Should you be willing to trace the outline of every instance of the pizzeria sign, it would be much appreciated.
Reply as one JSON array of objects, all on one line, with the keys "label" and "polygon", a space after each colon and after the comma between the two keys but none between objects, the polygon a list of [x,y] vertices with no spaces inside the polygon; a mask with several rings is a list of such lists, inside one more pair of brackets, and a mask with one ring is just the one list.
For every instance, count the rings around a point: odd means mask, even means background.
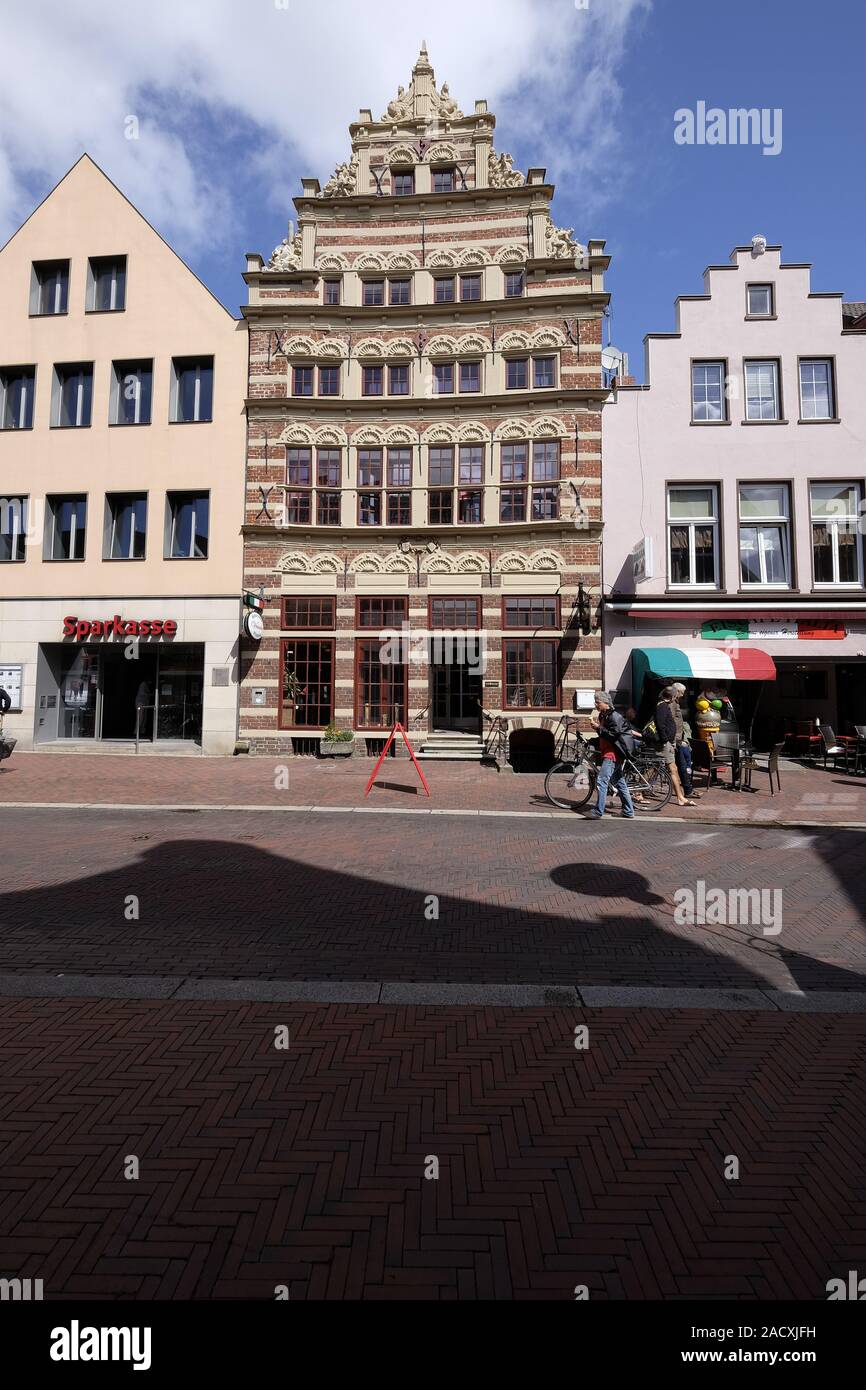
[{"label": "pizzeria sign", "polygon": [[772,640],[843,640],[847,634],[845,623],[828,620],[795,620],[781,621],[777,620],[749,619],[729,620],[708,620],[702,624],[701,635],[704,640],[745,641],[757,639]]}]

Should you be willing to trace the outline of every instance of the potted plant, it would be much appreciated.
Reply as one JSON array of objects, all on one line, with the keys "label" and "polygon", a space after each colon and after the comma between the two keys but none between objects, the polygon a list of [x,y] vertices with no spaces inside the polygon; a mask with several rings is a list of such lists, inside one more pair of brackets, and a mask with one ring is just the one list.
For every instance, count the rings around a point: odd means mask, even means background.
[{"label": "potted plant", "polygon": [[354,733],[350,730],[339,730],[333,722],[324,729],[324,736],[320,743],[320,756],[347,757],[352,755],[354,748]]}]

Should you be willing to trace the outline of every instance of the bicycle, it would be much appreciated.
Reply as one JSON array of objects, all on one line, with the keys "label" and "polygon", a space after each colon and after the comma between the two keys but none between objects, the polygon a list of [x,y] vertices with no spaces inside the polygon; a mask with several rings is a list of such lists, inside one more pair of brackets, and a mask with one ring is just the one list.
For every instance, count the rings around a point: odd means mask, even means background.
[{"label": "bicycle", "polygon": [[[589,803],[596,790],[599,759],[597,751],[591,747],[578,729],[570,739],[567,729],[564,744],[573,743],[573,755],[555,764],[545,776],[544,790],[548,800],[559,809],[579,811]],[[668,804],[673,794],[673,785],[669,771],[660,754],[642,751],[626,758],[623,764],[626,780],[637,813],[656,813]]]}]

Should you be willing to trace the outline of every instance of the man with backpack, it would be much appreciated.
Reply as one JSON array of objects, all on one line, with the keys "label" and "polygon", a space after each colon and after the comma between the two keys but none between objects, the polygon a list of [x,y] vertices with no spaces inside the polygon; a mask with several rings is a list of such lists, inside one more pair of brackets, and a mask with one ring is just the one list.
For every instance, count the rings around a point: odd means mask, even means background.
[{"label": "man with backpack", "polygon": [[632,752],[632,737],[628,721],[612,708],[609,698],[605,692],[597,692],[595,698],[595,708],[598,713],[599,747],[601,760],[597,776],[597,806],[589,815],[590,819],[603,819],[609,787],[615,787],[624,808],[621,813],[624,818],[634,818],[635,811],[623,766],[625,760]]},{"label": "man with backpack", "polygon": [[677,764],[676,753],[677,744],[682,735],[682,721],[678,730],[674,707],[681,716],[677,695],[674,687],[666,687],[661,692],[656,710],[654,722],[661,748],[662,757],[667,767],[677,800],[677,804],[681,807],[690,806],[696,804],[684,794]]}]

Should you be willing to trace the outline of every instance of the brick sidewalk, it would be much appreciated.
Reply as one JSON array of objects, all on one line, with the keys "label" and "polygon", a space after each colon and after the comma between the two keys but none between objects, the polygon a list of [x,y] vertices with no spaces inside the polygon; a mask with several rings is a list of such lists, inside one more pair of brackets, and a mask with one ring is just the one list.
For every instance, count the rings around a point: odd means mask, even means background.
[{"label": "brick sidewalk", "polygon": [[[423,764],[432,795],[429,802],[408,759],[388,760],[382,770],[378,784],[365,803],[363,791],[374,765],[372,760],[355,757],[337,762],[298,758],[285,763],[269,758],[220,759],[31,753],[15,753],[0,773],[0,803],[76,803],[227,806],[368,806],[372,808],[498,811],[550,813],[553,809],[544,795],[543,776],[455,764]],[[673,803],[659,814],[665,818],[680,817],[700,823],[761,823],[866,824],[866,778],[789,763],[782,765],[782,794],[770,798],[766,777],[755,778],[756,793],[736,793],[725,787],[711,789],[694,808],[681,810]],[[284,776],[277,779],[281,768],[287,770],[288,786],[283,788]]]},{"label": "brick sidewalk", "polygon": [[[0,1102],[0,1273],[44,1279],[46,1299],[273,1299],[276,1285],[287,1285],[292,1299],[573,1299],[577,1284],[599,1299],[699,1298],[824,1300],[827,1280],[866,1267],[866,1019],[860,1017],[383,1008],[0,1000],[0,1042],[5,1060]],[[575,1050],[573,1030],[589,1025],[589,1051]],[[740,1160],[737,1182],[722,1176],[728,1154]],[[290,1049],[274,1048],[276,1026],[289,1027]],[[123,1178],[128,1155],[140,1160],[138,1181]],[[422,1176],[430,1155],[439,1159],[439,1181]]]}]

